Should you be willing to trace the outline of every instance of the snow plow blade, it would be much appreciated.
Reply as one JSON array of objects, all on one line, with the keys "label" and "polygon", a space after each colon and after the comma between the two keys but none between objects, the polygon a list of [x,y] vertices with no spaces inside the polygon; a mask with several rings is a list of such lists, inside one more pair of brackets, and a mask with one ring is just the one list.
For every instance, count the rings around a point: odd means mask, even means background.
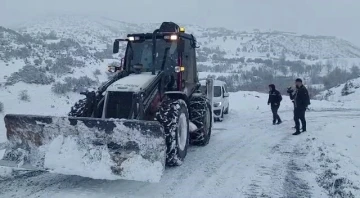
[{"label": "snow plow blade", "polygon": [[7,114],[4,119],[7,131],[8,144],[3,158],[0,162],[0,166],[18,166],[16,167],[32,170],[42,170],[60,174],[71,175],[75,175],[97,179],[115,180],[120,179],[151,182],[159,182],[165,168],[166,152],[166,147],[163,127],[157,121],[143,121],[137,120],[115,119],[84,118],[74,117],[61,117]]}]

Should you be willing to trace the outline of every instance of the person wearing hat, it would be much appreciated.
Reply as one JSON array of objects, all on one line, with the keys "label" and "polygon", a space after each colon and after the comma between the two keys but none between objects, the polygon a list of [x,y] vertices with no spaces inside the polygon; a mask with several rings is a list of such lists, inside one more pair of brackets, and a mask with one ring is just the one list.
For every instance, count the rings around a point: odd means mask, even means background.
[{"label": "person wearing hat", "polygon": [[300,122],[301,120],[302,128],[302,132],[306,132],[306,125],[305,112],[307,108],[310,103],[310,99],[308,91],[304,85],[303,86],[302,80],[299,78],[295,80],[296,90],[294,94],[294,116],[295,126],[296,132],[292,135],[297,135],[301,134],[300,129]]},{"label": "person wearing hat", "polygon": [[269,87],[269,92],[268,105],[272,104],[271,105],[271,108],[273,116],[273,125],[277,124],[281,124],[282,122],[280,117],[278,114],[278,110],[280,106],[280,102],[282,101],[282,97],[279,91],[277,90],[276,89],[274,84],[270,84]]}]

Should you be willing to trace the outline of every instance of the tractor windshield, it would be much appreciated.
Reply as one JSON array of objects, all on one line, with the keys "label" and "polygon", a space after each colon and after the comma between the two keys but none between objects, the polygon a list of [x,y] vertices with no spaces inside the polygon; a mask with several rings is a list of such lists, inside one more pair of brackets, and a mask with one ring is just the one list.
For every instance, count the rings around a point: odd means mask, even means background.
[{"label": "tractor windshield", "polygon": [[[150,72],[152,69],[152,46],[153,48],[152,40],[148,39],[150,40],[138,41],[132,42],[131,45],[132,46],[128,45],[126,61],[127,63],[127,67],[131,70],[133,70],[133,66],[141,64],[144,72]],[[175,42],[167,41],[163,39],[157,39],[156,48],[155,69],[155,71],[159,71],[163,68],[169,67],[177,65],[177,43]]]}]

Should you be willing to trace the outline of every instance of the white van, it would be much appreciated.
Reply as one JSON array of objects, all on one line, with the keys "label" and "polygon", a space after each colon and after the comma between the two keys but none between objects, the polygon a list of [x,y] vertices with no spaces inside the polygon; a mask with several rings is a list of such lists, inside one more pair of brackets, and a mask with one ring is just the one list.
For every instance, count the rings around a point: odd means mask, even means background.
[{"label": "white van", "polygon": [[[222,81],[218,80],[214,80],[214,92],[213,105],[213,109],[215,121],[222,121],[224,116],[224,114],[228,114],[229,112],[229,94],[227,91],[226,83]],[[201,91],[206,94],[206,80],[202,80],[200,81],[201,85]]]}]

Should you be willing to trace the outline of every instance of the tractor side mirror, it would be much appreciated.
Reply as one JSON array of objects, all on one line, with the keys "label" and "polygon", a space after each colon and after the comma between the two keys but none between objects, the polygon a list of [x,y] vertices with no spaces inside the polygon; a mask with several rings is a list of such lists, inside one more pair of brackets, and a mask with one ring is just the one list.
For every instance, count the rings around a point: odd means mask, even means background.
[{"label": "tractor side mirror", "polygon": [[184,51],[185,45],[185,41],[183,39],[179,39],[178,42],[178,44],[177,49],[179,53],[185,52]]},{"label": "tractor side mirror", "polygon": [[117,40],[115,40],[113,46],[113,52],[114,54],[119,52],[119,41]]},{"label": "tractor side mirror", "polygon": [[224,93],[223,95],[224,99],[225,97],[229,97],[229,93]]},{"label": "tractor side mirror", "polygon": [[122,67],[120,66],[108,66],[108,72],[112,73],[116,73],[117,71],[121,71],[122,69]]}]

